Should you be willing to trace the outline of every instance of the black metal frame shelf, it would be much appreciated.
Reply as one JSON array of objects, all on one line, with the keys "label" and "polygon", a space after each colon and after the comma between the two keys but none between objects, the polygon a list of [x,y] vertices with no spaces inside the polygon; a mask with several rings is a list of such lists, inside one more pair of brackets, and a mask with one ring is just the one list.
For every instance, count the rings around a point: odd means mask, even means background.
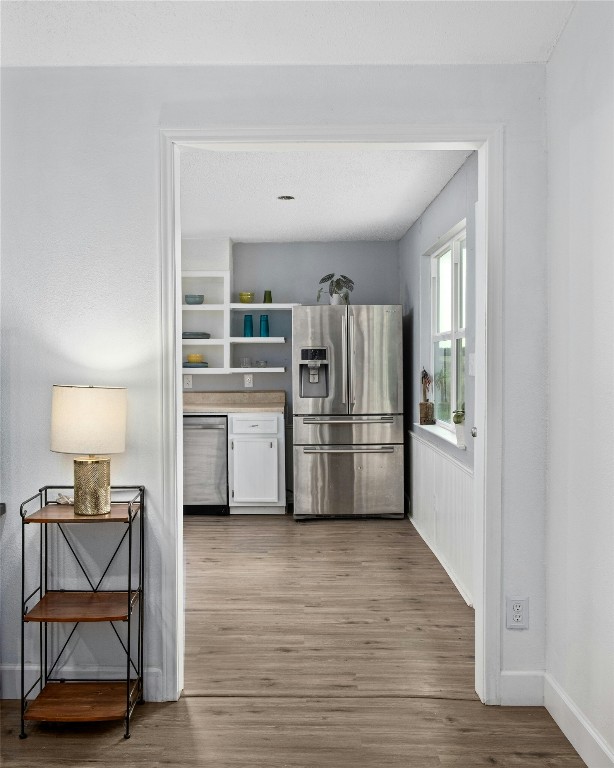
[{"label": "black metal frame shelf", "polygon": [[[20,738],[26,738],[25,721],[74,722],[113,720],[125,720],[124,738],[130,738],[130,721],[135,705],[143,702],[144,638],[145,490],[143,486],[112,486],[111,512],[105,515],[75,516],[73,507],[50,499],[50,493],[72,491],[72,486],[47,485],[21,504],[22,534],[21,709]],[[126,674],[121,680],[62,676],[62,668],[70,656],[69,645],[80,623],[105,622],[110,625],[125,655]],[[92,577],[66,527],[78,524],[105,524],[125,526],[112,554],[98,577]],[[88,586],[81,590],[59,588],[50,574],[51,559],[61,548],[71,553]],[[39,525],[38,548],[38,585],[26,595],[26,526]],[[39,624],[38,677],[26,691],[25,656],[26,625]],[[105,590],[102,586],[122,548],[126,551],[126,590]],[[74,624],[63,644],[56,628],[61,624]],[[125,638],[118,632],[115,622],[126,624]],[[28,698],[38,688],[36,698]]]}]

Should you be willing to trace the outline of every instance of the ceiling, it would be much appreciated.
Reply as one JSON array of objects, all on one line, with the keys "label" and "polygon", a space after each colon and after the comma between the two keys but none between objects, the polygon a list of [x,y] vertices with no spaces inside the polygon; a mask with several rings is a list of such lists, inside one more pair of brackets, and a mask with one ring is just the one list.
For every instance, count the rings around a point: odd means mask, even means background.
[{"label": "ceiling", "polygon": [[[154,0],[2,0],[2,67],[230,65],[481,65],[547,62],[576,2],[541,0],[382,0]],[[401,237],[463,163],[468,153],[463,151],[217,152],[185,148],[182,153],[182,231],[186,237],[228,237],[243,242],[272,241],[393,240]],[[282,203],[275,198],[282,194],[292,194],[296,200]]]},{"label": "ceiling", "polygon": [[328,64],[413,65],[468,65],[536,62],[547,62],[576,2],[544,0],[400,0],[377,2],[369,0],[149,0],[2,0],[2,66],[52,66],[247,65],[324,65]]},{"label": "ceiling", "polygon": [[[237,242],[289,242],[379,240],[399,240],[461,166],[471,151],[462,150],[395,150],[373,149],[233,152],[183,148],[181,152],[181,225],[183,237],[207,238],[228,237]],[[281,201],[276,198],[281,195],[293,195],[295,200]]]}]

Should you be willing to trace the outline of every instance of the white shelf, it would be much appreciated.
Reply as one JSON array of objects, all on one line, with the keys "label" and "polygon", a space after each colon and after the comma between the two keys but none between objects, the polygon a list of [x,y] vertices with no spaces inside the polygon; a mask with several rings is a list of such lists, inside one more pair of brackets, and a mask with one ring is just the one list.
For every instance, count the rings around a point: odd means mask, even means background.
[{"label": "white shelf", "polygon": [[228,271],[218,270],[182,270],[181,275],[184,278],[202,277],[211,278],[218,278],[223,279],[228,276]]},{"label": "white shelf", "polygon": [[224,304],[210,304],[192,305],[182,304],[182,310],[187,311],[224,311]]},{"label": "white shelf", "polygon": [[223,346],[224,342],[223,339],[216,338],[214,339],[182,339],[182,345],[187,346],[199,346],[203,345],[214,346]]},{"label": "white shelf", "polygon": [[231,344],[281,344],[286,342],[286,337],[266,337],[256,336],[254,337],[232,337],[228,339]]},{"label": "white shelf", "polygon": [[252,367],[248,368],[232,368],[228,369],[229,373],[272,373],[284,373],[287,369],[284,367]]},{"label": "white shelf", "polygon": [[260,368],[256,367],[250,368],[223,368],[207,367],[197,368],[182,368],[182,374],[201,375],[243,373],[259,373],[284,373],[287,369],[284,367],[272,367]]},{"label": "white shelf", "polygon": [[290,310],[294,307],[301,305],[298,303],[230,303],[230,309],[247,311],[256,310]]}]

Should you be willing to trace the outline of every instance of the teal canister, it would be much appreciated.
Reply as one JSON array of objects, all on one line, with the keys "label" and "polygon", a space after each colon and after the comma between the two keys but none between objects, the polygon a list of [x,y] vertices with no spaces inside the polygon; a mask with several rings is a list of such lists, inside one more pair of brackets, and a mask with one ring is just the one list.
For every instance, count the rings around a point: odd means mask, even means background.
[{"label": "teal canister", "polygon": [[264,315],[260,315],[260,337],[269,337],[269,318],[267,314],[262,314]]},{"label": "teal canister", "polygon": [[244,334],[243,332],[244,337],[253,337],[253,316],[250,314],[246,314],[244,317]]}]

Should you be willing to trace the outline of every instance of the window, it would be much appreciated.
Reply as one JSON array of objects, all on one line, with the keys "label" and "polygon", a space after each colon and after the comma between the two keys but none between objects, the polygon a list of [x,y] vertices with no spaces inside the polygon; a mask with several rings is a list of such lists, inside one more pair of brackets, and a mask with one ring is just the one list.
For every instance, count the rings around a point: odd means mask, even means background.
[{"label": "window", "polygon": [[466,291],[466,232],[464,228],[433,253],[431,265],[432,299],[431,347],[432,353],[431,368],[433,372],[433,397],[436,421],[440,426],[453,429],[452,416],[453,410],[465,409]]}]

